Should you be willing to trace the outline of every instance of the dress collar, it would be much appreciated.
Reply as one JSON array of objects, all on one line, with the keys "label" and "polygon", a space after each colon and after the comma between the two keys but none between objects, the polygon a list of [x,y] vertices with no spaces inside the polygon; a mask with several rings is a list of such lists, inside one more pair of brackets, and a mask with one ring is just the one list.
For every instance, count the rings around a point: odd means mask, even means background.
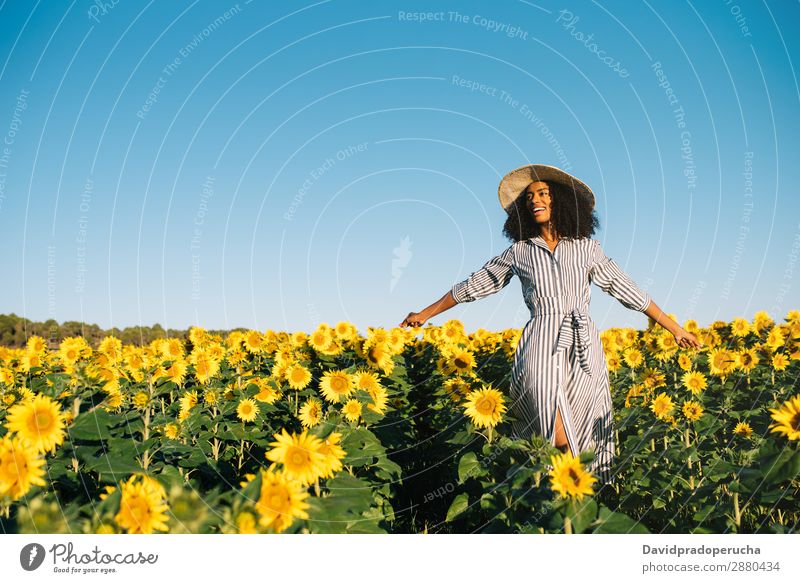
[{"label": "dress collar", "polygon": [[[547,243],[541,235],[537,235],[526,240],[530,243],[541,247],[552,253],[553,252],[549,247]],[[562,238],[558,242],[556,246],[560,245],[567,239]]]}]

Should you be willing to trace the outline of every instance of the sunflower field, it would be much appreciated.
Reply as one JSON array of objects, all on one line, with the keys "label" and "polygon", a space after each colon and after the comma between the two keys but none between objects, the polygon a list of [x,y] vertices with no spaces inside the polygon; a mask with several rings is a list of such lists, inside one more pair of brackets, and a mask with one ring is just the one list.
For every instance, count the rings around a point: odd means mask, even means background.
[{"label": "sunflower field", "polygon": [[601,334],[611,381],[617,454],[614,481],[603,485],[587,469],[594,452],[563,453],[537,435],[528,442],[510,437],[509,375],[521,329],[466,332],[458,319],[421,329],[369,328],[365,337],[349,322],[322,324],[311,334],[248,330],[219,335],[195,327],[183,338],[158,339],[145,346],[125,345],[112,335],[91,347],[82,337],[71,337],[52,347],[40,336],[30,336],[24,348],[0,347],[0,524],[6,533],[650,533],[797,532],[800,514],[800,312],[793,310],[778,324],[766,312],[701,328],[692,320],[683,325],[704,343],[701,349],[680,349],[669,332],[651,322],[646,330],[610,328]]}]

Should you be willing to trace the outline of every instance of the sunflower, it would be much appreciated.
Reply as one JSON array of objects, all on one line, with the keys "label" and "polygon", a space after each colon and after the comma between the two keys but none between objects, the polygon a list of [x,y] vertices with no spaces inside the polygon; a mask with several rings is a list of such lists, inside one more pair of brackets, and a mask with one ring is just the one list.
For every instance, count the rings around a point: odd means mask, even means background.
[{"label": "sunflower", "polygon": [[770,408],[771,418],[776,422],[769,426],[773,433],[782,433],[790,440],[800,440],[800,395],[795,395],[776,409]]},{"label": "sunflower", "polygon": [[236,526],[238,534],[258,534],[257,525],[257,520],[253,513],[246,511],[241,511],[236,518]]},{"label": "sunflower", "polygon": [[654,368],[645,368],[642,378],[642,384],[649,389],[656,389],[659,387],[663,387],[667,386],[666,376],[661,372]]},{"label": "sunflower", "polygon": [[685,353],[681,353],[678,357],[678,367],[685,371],[690,371],[692,367],[692,361],[690,357]]},{"label": "sunflower", "polygon": [[149,394],[144,391],[139,391],[133,396],[132,403],[135,408],[143,410],[148,406],[150,399]]},{"label": "sunflower", "polygon": [[388,394],[386,389],[379,385],[373,389],[367,391],[373,402],[368,404],[367,403],[367,408],[380,415],[385,414],[387,408]]},{"label": "sunflower", "polygon": [[163,431],[165,436],[170,439],[177,439],[179,434],[180,429],[178,425],[174,423],[168,423],[163,427]]},{"label": "sunflower", "polygon": [[258,401],[268,404],[272,404],[280,398],[281,394],[277,387],[276,381],[271,378],[258,377],[248,382],[255,384],[259,388],[259,392],[254,395],[253,398]]},{"label": "sunflower", "polygon": [[502,394],[496,389],[484,387],[486,388],[477,389],[469,393],[463,406],[465,407],[465,415],[469,417],[476,426],[489,428],[493,427],[500,422],[502,415],[506,410]]},{"label": "sunflower", "polygon": [[161,345],[161,353],[164,358],[169,360],[182,359],[185,354],[185,350],[183,340],[179,338],[169,338]]},{"label": "sunflower", "polygon": [[563,498],[572,497],[582,500],[585,495],[590,495],[594,493],[592,487],[597,478],[584,469],[578,458],[573,457],[572,453],[568,451],[556,456],[551,456],[552,468],[549,473],[551,480],[551,487],[553,491],[559,493]]},{"label": "sunflower", "polygon": [[97,351],[107,357],[111,364],[117,363],[122,356],[122,350],[123,346],[121,341],[117,338],[112,336],[107,336],[102,339],[98,347]]},{"label": "sunflower", "polygon": [[40,354],[30,352],[26,352],[21,358],[21,370],[26,373],[30,372],[32,368],[42,367],[42,359]]},{"label": "sunflower", "polygon": [[665,332],[656,336],[656,344],[661,352],[664,356],[669,356],[675,351],[680,348],[678,345],[674,336],[667,332]]},{"label": "sunflower", "polygon": [[773,351],[774,351],[784,346],[788,332],[779,326],[775,326],[769,332],[765,341],[765,345],[769,347]]},{"label": "sunflower", "polygon": [[8,496],[13,500],[17,500],[26,494],[33,485],[46,486],[43,477],[45,473],[44,460],[35,449],[31,448],[19,437],[6,435],[0,439],[0,496]]},{"label": "sunflower", "polygon": [[289,368],[286,375],[287,381],[290,387],[296,390],[302,390],[310,383],[312,376],[309,370],[301,364],[297,363]]},{"label": "sunflower", "polygon": [[738,422],[733,431],[734,434],[748,438],[752,435],[753,431],[750,425],[746,422]]},{"label": "sunflower", "polygon": [[258,412],[258,408],[255,401],[249,398],[246,398],[239,401],[237,408],[237,415],[240,420],[244,422],[251,422],[255,420]]},{"label": "sunflower", "polygon": [[674,404],[671,398],[666,393],[660,392],[650,405],[650,408],[659,419],[667,420],[669,413],[674,409]]},{"label": "sunflower", "polygon": [[326,371],[323,376],[320,382],[320,389],[324,398],[330,402],[334,403],[339,402],[342,397],[347,397],[353,392],[354,388],[352,376],[348,373],[344,371]]},{"label": "sunflower", "polygon": [[249,352],[255,354],[262,352],[264,345],[264,337],[256,330],[249,330],[245,335],[243,344],[245,349]]},{"label": "sunflower", "polygon": [[204,403],[210,406],[216,405],[219,399],[219,394],[217,390],[210,388],[203,391],[203,399]]},{"label": "sunflower", "polygon": [[133,476],[121,486],[121,495],[119,511],[115,516],[116,523],[130,534],[152,534],[154,530],[168,531],[167,517],[168,506],[164,500],[165,496],[163,488],[155,486],[152,481],[144,479],[137,481],[137,476]]},{"label": "sunflower", "polygon": [[317,352],[323,352],[327,350],[334,341],[334,335],[333,330],[323,324],[320,324],[317,329],[307,339],[308,344]]},{"label": "sunflower", "polygon": [[26,345],[26,352],[33,354],[40,354],[44,352],[47,348],[47,344],[45,340],[41,337],[37,335],[33,335],[28,338]]},{"label": "sunflower", "polygon": [[755,348],[751,347],[752,348],[745,349],[736,353],[737,362],[736,363],[737,367],[746,373],[750,373],[760,361],[759,357]]},{"label": "sunflower", "polygon": [[444,385],[443,384],[446,395],[447,393],[453,402],[459,402],[470,393],[471,389],[470,384],[462,378],[456,377],[445,380]]},{"label": "sunflower", "polygon": [[310,505],[304,501],[309,495],[301,483],[290,478],[286,473],[261,470],[262,478],[260,496],[255,506],[260,516],[259,525],[270,528],[277,533],[284,531],[292,524],[295,518],[308,519],[309,515],[306,511]]},{"label": "sunflower", "polygon": [[188,369],[187,363],[182,359],[176,359],[171,364],[160,376],[166,378],[170,381],[179,386],[183,385],[184,378]]},{"label": "sunflower", "polygon": [[771,361],[772,367],[777,371],[781,371],[786,369],[789,363],[789,358],[785,354],[781,353],[775,353]]},{"label": "sunflower", "polygon": [[450,370],[458,374],[470,373],[473,370],[475,363],[474,355],[469,351],[461,350],[454,353],[449,359],[447,364]]},{"label": "sunflower", "polygon": [[181,396],[180,401],[180,408],[181,412],[189,412],[193,407],[197,405],[198,401],[198,396],[197,391],[193,390],[191,391],[187,391]]},{"label": "sunflower", "polygon": [[7,367],[0,367],[0,383],[4,384],[9,387],[14,385],[14,371]]},{"label": "sunflower", "polygon": [[299,419],[304,427],[310,428],[316,425],[321,421],[322,415],[322,404],[317,398],[310,398],[300,407],[299,414]]},{"label": "sunflower", "polygon": [[66,364],[74,364],[79,360],[83,353],[85,345],[83,338],[74,337],[70,337],[63,340],[60,344],[58,354],[60,359]]},{"label": "sunflower", "polygon": [[706,378],[701,372],[692,371],[684,374],[681,378],[683,385],[694,394],[696,395],[706,388],[707,384]]},{"label": "sunflower", "polygon": [[380,381],[378,376],[376,373],[368,371],[359,371],[353,374],[353,380],[355,388],[369,392],[381,387]]},{"label": "sunflower", "polygon": [[730,324],[731,328],[731,332],[733,336],[738,337],[745,337],[750,333],[751,329],[751,325],[746,319],[742,318],[736,318]]},{"label": "sunflower", "polygon": [[289,334],[289,344],[293,347],[297,348],[305,346],[308,342],[308,336],[305,332],[301,331],[297,331]]},{"label": "sunflower", "polygon": [[622,360],[617,353],[606,355],[606,360],[608,371],[612,372],[616,371],[620,369],[622,364]]},{"label": "sunflower", "polygon": [[769,314],[763,310],[760,310],[753,315],[753,328],[757,334],[761,335],[761,331],[766,329],[775,324],[775,321],[771,318]]},{"label": "sunflower", "polygon": [[695,421],[699,420],[703,413],[703,408],[701,404],[695,401],[685,401],[682,407],[682,411],[685,417],[690,421]]},{"label": "sunflower", "polygon": [[340,321],[335,325],[334,329],[336,336],[343,340],[350,341],[354,339],[358,336],[358,332],[356,326],[349,322],[345,321]]},{"label": "sunflower", "polygon": [[623,356],[625,362],[629,368],[634,369],[638,367],[644,362],[644,358],[642,352],[635,348],[629,348],[624,351]]},{"label": "sunflower", "polygon": [[374,368],[378,368],[388,375],[393,367],[392,354],[390,347],[387,342],[382,342],[368,341],[363,347],[363,355],[368,364]]},{"label": "sunflower", "polygon": [[324,472],[325,464],[325,457],[319,450],[322,443],[318,437],[311,435],[305,430],[299,435],[295,434],[289,435],[284,427],[279,434],[274,434],[275,441],[271,442],[272,449],[265,454],[266,458],[271,461],[283,464],[285,472],[289,478],[296,479],[305,485],[313,482]]},{"label": "sunflower", "polygon": [[205,344],[207,340],[207,332],[204,328],[193,326],[189,329],[189,339],[193,346],[201,346]]},{"label": "sunflower", "polygon": [[347,454],[345,450],[340,445],[341,433],[335,432],[331,432],[325,439],[320,447],[320,451],[325,457],[325,469],[323,473],[320,477],[325,478],[331,477],[343,468],[341,460],[345,458]]},{"label": "sunflower", "polygon": [[719,376],[727,376],[734,368],[736,361],[735,355],[732,351],[722,348],[712,349],[708,356],[709,369],[710,373]]},{"label": "sunflower", "polygon": [[103,403],[104,408],[109,411],[119,412],[122,407],[124,400],[124,396],[118,387],[116,380],[112,383],[108,383],[103,389],[107,392],[107,396]]},{"label": "sunflower", "polygon": [[361,416],[362,406],[361,402],[355,399],[350,399],[342,406],[342,411],[346,419],[351,422],[357,422]]},{"label": "sunflower", "polygon": [[204,351],[193,353],[192,357],[192,361],[195,367],[195,376],[200,384],[207,384],[212,377],[219,371],[219,362]]},{"label": "sunflower", "polygon": [[41,453],[54,451],[57,445],[63,444],[65,434],[64,427],[65,427],[64,418],[58,403],[44,395],[37,395],[32,399],[21,402],[11,407],[8,412],[6,425],[9,431],[17,433],[26,445],[32,447]]}]

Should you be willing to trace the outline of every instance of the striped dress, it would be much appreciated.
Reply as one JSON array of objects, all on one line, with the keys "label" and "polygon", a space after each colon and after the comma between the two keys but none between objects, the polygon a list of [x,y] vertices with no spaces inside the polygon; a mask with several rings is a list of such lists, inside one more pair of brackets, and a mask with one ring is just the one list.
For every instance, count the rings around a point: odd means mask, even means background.
[{"label": "striped dress", "polygon": [[562,420],[571,451],[576,454],[592,448],[597,456],[588,469],[594,472],[601,484],[613,483],[612,466],[615,457],[612,406],[607,366],[599,333],[588,312],[590,300],[590,283],[594,283],[629,309],[644,312],[652,301],[650,295],[638,287],[613,259],[606,256],[597,240],[587,238],[561,239],[552,252],[541,235],[514,243],[467,278],[452,287],[451,294],[457,303],[470,302],[495,293],[507,285],[515,274],[520,278],[523,297],[532,317],[525,325],[516,348],[511,374],[511,422],[514,437],[528,439],[535,433],[543,436],[555,445],[556,406],[560,408]]}]

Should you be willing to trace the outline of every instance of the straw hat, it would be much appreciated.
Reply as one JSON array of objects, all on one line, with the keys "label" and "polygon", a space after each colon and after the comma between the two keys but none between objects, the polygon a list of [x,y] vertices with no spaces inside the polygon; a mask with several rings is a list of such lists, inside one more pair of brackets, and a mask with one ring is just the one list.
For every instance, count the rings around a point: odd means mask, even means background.
[{"label": "straw hat", "polygon": [[532,182],[536,181],[555,182],[565,186],[588,201],[593,209],[595,200],[592,190],[583,182],[559,168],[553,166],[537,164],[532,164],[520,167],[510,172],[501,180],[498,190],[500,202],[504,209],[508,208],[524,189]]}]

